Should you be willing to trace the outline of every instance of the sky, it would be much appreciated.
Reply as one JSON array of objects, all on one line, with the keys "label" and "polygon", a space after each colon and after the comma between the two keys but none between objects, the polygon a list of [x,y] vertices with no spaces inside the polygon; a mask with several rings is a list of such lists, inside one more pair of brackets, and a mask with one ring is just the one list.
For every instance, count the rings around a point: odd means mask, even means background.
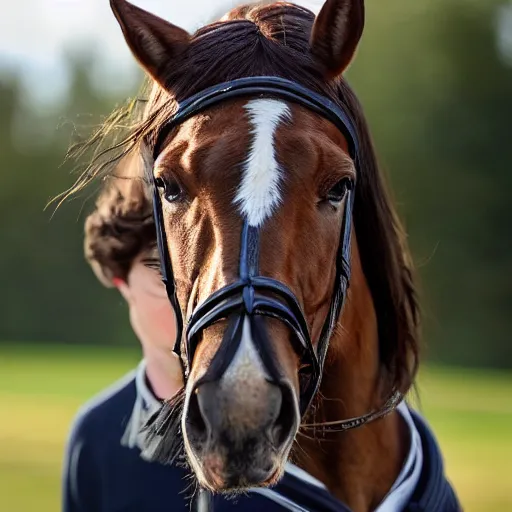
[{"label": "sky", "polygon": [[[109,6],[109,0],[6,0],[0,20],[0,73],[3,68],[13,69],[21,75],[27,96],[38,104],[59,102],[66,94],[69,79],[64,58],[66,53],[82,47],[95,49],[99,57],[92,70],[92,79],[103,88],[131,90],[136,84],[135,65]],[[190,31],[209,22],[213,16],[243,2],[243,0],[132,0],[135,4],[160,16]],[[500,52],[508,61],[512,63],[512,0],[505,4],[497,13],[497,45]],[[317,12],[324,0],[294,0],[299,4]]]},{"label": "sky", "polygon": [[[128,89],[135,79],[133,61],[107,0],[9,0],[0,19],[0,68],[13,69],[20,73],[27,93],[37,102],[57,102],[66,94],[68,79],[64,56],[68,52],[84,46],[95,48],[100,57],[93,71],[93,79],[102,81],[102,86],[116,88],[122,82]],[[243,2],[239,0],[132,0],[135,4],[191,31],[209,22],[213,16]],[[300,0],[295,2],[317,11],[323,0]]]}]

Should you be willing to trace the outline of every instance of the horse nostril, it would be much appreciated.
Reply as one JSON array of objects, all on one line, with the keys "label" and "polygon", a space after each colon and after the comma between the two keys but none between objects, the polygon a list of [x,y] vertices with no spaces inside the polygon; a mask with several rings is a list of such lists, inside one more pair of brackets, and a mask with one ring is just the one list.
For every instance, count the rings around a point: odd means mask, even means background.
[{"label": "horse nostril", "polygon": [[191,395],[188,408],[186,422],[188,430],[197,441],[203,441],[209,438],[214,438],[219,435],[225,422],[224,415],[228,412],[222,407],[226,401],[218,382],[206,382],[198,386]]},{"label": "horse nostril", "polygon": [[189,401],[186,419],[187,429],[192,436],[198,440],[206,438],[210,429],[207,425],[204,417],[202,413],[198,395],[198,390],[196,389],[191,395]]},{"label": "horse nostril", "polygon": [[287,442],[297,423],[296,414],[295,399],[293,393],[289,387],[285,385],[281,386],[282,398],[279,413],[272,428],[272,434],[273,440],[276,446],[281,446]]},{"label": "horse nostril", "polygon": [[222,421],[220,399],[218,391],[218,384],[215,382],[207,382],[196,388],[194,395],[197,397],[198,411],[202,419],[208,434],[209,434],[213,431],[217,431]]}]

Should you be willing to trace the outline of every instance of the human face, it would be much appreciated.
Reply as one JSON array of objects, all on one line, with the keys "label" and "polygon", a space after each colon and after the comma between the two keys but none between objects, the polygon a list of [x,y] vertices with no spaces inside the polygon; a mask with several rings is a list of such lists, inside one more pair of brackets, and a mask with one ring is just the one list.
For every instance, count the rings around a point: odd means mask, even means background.
[{"label": "human face", "polygon": [[115,284],[129,304],[131,324],[144,349],[172,349],[175,343],[176,329],[174,312],[166,294],[165,288],[157,273],[143,264],[141,260],[137,260],[132,267],[126,282],[117,280]]}]

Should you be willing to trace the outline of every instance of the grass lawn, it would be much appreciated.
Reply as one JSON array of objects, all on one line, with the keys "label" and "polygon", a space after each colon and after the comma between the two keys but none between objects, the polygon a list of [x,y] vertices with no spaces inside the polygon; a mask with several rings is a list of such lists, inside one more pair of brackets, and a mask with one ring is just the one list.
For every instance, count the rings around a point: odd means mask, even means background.
[{"label": "grass lawn", "polygon": [[[97,392],[136,365],[139,356],[137,352],[124,349],[86,348],[35,346],[0,346],[0,512],[54,512],[60,509],[60,477],[63,449],[69,425],[79,406]],[[493,512],[512,510],[512,375],[435,367],[426,369],[420,374],[419,385],[421,408],[436,432],[446,459],[447,471],[460,496],[466,511]]]}]

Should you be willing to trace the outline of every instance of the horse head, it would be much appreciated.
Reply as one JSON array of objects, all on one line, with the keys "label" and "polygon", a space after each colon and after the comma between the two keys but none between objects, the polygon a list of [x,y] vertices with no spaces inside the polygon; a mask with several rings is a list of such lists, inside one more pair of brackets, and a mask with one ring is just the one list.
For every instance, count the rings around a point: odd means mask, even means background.
[{"label": "horse head", "polygon": [[[148,186],[154,195],[155,213],[167,287],[182,323],[176,350],[182,355],[186,378],[180,422],[188,460],[201,485],[218,492],[274,484],[281,476],[303,422],[320,425],[384,409],[387,397],[407,392],[415,373],[417,350],[417,310],[405,240],[379,172],[362,112],[343,76],[355,53],[365,24],[363,0],[328,0],[316,17],[309,11],[289,3],[242,6],[231,11],[224,18],[191,34],[123,0],[110,1],[131,50],[153,82],[153,90],[135,138],[144,160]],[[309,457],[296,456],[313,473],[324,479],[330,456],[314,454],[317,441],[305,438],[302,444]],[[377,447],[383,434],[374,426],[350,439],[355,446]],[[350,459],[354,448],[340,442],[344,454],[335,465]],[[170,436],[163,428],[157,428],[157,437]],[[391,419],[385,431],[396,429]]]}]

